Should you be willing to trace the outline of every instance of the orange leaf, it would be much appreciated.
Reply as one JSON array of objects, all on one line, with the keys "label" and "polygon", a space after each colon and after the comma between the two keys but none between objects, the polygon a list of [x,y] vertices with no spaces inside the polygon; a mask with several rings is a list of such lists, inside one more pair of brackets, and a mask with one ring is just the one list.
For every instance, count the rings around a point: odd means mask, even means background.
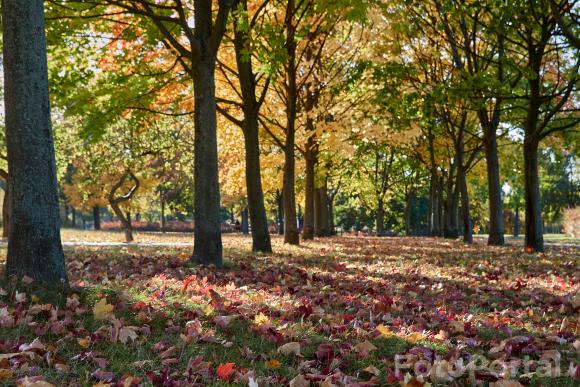
[{"label": "orange leaf", "polygon": [[222,380],[229,380],[232,375],[234,371],[234,369],[235,363],[224,363],[226,364],[221,364],[217,369],[217,377]]}]

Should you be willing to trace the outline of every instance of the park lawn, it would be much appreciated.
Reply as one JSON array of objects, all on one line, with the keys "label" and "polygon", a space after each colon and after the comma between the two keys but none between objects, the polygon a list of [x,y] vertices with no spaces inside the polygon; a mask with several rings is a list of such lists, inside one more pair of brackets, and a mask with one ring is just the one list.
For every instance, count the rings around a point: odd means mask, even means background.
[{"label": "park lawn", "polygon": [[[427,238],[336,237],[308,242],[299,247],[283,246],[280,238],[274,237],[274,255],[251,254],[249,237],[225,235],[225,270],[190,265],[190,247],[105,246],[65,246],[72,290],[60,300],[36,290],[34,284],[3,284],[0,299],[0,383],[10,385],[43,379],[55,385],[274,385],[401,385],[419,386],[424,382],[468,384],[471,376],[482,384],[511,376],[523,384],[564,386],[577,384],[568,370],[580,378],[580,350],[578,313],[580,309],[580,248],[549,246],[546,254],[527,254],[519,247],[464,246],[461,242]],[[450,364],[468,364],[478,356],[497,365],[531,359],[530,368],[523,377],[523,362],[511,375],[496,368],[467,372],[449,372]],[[532,371],[544,369],[550,358],[559,358],[561,374],[556,378],[542,378]],[[395,355],[402,355],[411,368],[395,372]],[[437,372],[421,378],[437,356]]]}]

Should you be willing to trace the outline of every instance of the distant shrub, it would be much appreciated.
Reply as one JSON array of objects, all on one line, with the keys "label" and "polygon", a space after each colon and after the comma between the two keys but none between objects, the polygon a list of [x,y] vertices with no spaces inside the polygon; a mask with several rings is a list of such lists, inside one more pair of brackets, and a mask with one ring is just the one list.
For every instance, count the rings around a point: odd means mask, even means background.
[{"label": "distant shrub", "polygon": [[563,215],[563,224],[564,232],[568,235],[574,237],[580,237],[580,207],[575,208],[569,208],[564,210]]}]

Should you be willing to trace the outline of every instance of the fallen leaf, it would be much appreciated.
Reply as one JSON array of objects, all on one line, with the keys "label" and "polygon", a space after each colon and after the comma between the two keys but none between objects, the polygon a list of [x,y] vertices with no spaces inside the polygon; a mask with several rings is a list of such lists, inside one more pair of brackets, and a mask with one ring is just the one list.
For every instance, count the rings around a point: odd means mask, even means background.
[{"label": "fallen leaf", "polygon": [[387,327],[381,324],[376,327],[377,331],[385,338],[389,338],[390,337],[395,336],[395,333],[393,332]]},{"label": "fallen leaf", "polygon": [[282,353],[284,355],[288,355],[293,354],[299,357],[301,349],[301,346],[299,342],[289,342],[279,347],[277,351],[278,353]]},{"label": "fallen leaf", "polygon": [[380,370],[377,368],[371,365],[362,370],[362,372],[365,372],[375,376],[379,376],[380,374]]},{"label": "fallen leaf", "polygon": [[107,302],[106,298],[103,298],[94,305],[93,310],[93,314],[95,319],[98,320],[103,320],[108,318],[111,314],[114,308],[113,305],[107,304]]},{"label": "fallen leaf", "polygon": [[372,351],[377,350],[377,348],[375,345],[368,341],[364,341],[364,342],[359,343],[354,346],[353,350],[361,355],[365,356]]},{"label": "fallen leaf", "polygon": [[229,380],[233,374],[234,370],[235,363],[226,363],[219,366],[218,367],[216,373],[218,378],[225,381]]},{"label": "fallen leaf", "polygon": [[77,341],[80,347],[84,348],[88,348],[90,344],[90,338],[78,338]]},{"label": "fallen leaf", "polygon": [[289,382],[289,387],[308,387],[310,386],[310,382],[301,374],[299,374]]},{"label": "fallen leaf", "polygon": [[265,363],[266,367],[266,368],[271,369],[276,369],[280,367],[281,365],[281,363],[277,360],[275,359],[271,359],[273,360],[270,360]]},{"label": "fallen leaf", "polygon": [[259,314],[255,316],[254,321],[255,324],[259,326],[266,324],[267,324],[270,322],[269,318],[262,313],[259,313]]}]

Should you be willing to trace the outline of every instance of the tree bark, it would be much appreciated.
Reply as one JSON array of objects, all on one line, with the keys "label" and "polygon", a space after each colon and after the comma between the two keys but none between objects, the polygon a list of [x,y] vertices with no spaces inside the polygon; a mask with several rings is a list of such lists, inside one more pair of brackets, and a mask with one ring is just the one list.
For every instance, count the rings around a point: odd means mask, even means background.
[{"label": "tree bark", "polygon": [[412,235],[412,226],[411,222],[412,214],[412,206],[414,199],[414,189],[411,189],[408,194],[405,203],[404,215],[405,227],[405,234],[408,236]]},{"label": "tree bark", "polygon": [[[252,251],[272,252],[263,192],[260,170],[259,125],[259,109],[263,99],[258,100],[256,94],[256,80],[251,61],[247,57],[246,46],[248,42],[247,31],[239,27],[238,21],[240,17],[246,17],[245,23],[249,24],[248,17],[244,14],[234,19],[234,46],[241,90],[244,118],[241,126],[243,131],[245,144],[246,182],[252,239]],[[236,4],[241,5],[242,9],[247,10],[247,0],[239,0]]]},{"label": "tree bark", "polygon": [[278,191],[277,190],[276,195],[277,212],[278,230],[278,234],[280,235],[284,235],[284,213],[283,198],[283,194]]},{"label": "tree bark", "polygon": [[194,149],[195,153],[194,170],[194,205],[195,209],[194,246],[192,260],[204,264],[215,264],[217,268],[222,268],[222,244],[220,214],[220,199],[218,165],[215,83],[214,72],[215,58],[213,53],[203,52],[199,61],[194,67],[193,81],[194,79],[195,113],[195,130]]},{"label": "tree bark", "polygon": [[484,143],[487,171],[487,177],[489,196],[489,217],[490,215],[488,245],[505,245],[504,234],[503,210],[501,192],[499,165],[497,142],[495,131],[495,127],[484,128],[485,134]]},{"label": "tree bark", "polygon": [[[125,234],[125,241],[128,243],[133,241],[132,225],[129,211],[126,215],[120,208],[120,204],[129,201],[134,195],[140,187],[140,182],[134,174],[130,171],[124,174],[113,186],[109,193],[108,200],[113,211],[121,223]],[[127,178],[130,178],[134,183],[132,187],[128,190],[126,194],[120,196],[116,196],[117,191],[123,186]]]},{"label": "tree bark", "polygon": [[246,208],[244,208],[241,213],[241,230],[242,234],[246,235],[249,234],[249,230],[248,213],[248,209]]},{"label": "tree bark", "polygon": [[248,200],[249,213],[251,226],[252,244],[253,251],[256,251],[268,253],[272,252],[271,241],[268,229],[268,225],[265,207],[260,170],[260,155],[259,142],[258,115],[257,111],[245,113],[244,130],[246,157],[245,161],[246,165],[246,181]]},{"label": "tree bark", "polygon": [[286,114],[287,118],[286,133],[286,139],[284,151],[285,160],[283,178],[284,214],[284,243],[299,245],[299,235],[297,227],[295,193],[295,132],[297,108],[297,94],[296,51],[296,43],[295,38],[296,28],[294,24],[295,9],[296,7],[294,0],[288,0],[285,18],[286,37],[285,46],[288,55],[288,59],[285,67],[286,71]]},{"label": "tree bark", "polygon": [[538,141],[533,139],[524,141],[524,165],[525,187],[525,243],[526,249],[539,252],[544,251],[543,231],[540,187],[539,185],[538,162]]},{"label": "tree bark", "polygon": [[10,225],[10,221],[9,204],[10,197],[8,187],[8,181],[6,181],[6,187],[4,193],[3,203],[2,206],[2,210],[3,218],[2,216],[3,229],[3,233],[2,237],[5,239],[8,238]]},{"label": "tree bark", "polygon": [[519,209],[519,205],[516,206],[516,208],[513,223],[513,235],[514,237],[518,237],[520,232],[520,224]]},{"label": "tree bark", "polygon": [[384,207],[384,203],[383,201],[380,197],[377,202],[377,216],[376,220],[377,236],[382,236],[385,234],[384,227],[384,214],[385,216]]},{"label": "tree bark", "polygon": [[457,180],[452,168],[447,183],[447,199],[445,215],[445,223],[444,234],[445,238],[455,239],[459,236],[458,225],[458,206],[459,186],[453,182]]},{"label": "tree bark", "polygon": [[97,230],[101,230],[100,215],[100,209],[98,205],[95,205],[93,208],[93,215],[94,229]]},{"label": "tree bark", "polygon": [[331,231],[329,209],[328,197],[327,193],[326,184],[320,187],[315,189],[316,201],[315,199],[316,215],[315,221],[316,237],[327,237],[331,235]]},{"label": "tree bark", "polygon": [[72,212],[72,227],[73,229],[76,228],[76,210],[75,208],[71,206]]},{"label": "tree bark", "polygon": [[67,284],[66,268],[60,235],[60,227],[57,180],[49,101],[43,0],[2,0],[5,125],[9,172],[9,203],[10,221],[6,270],[7,275],[28,276],[50,287],[59,288]]},{"label": "tree bark", "polygon": [[304,217],[304,225],[302,234],[304,240],[314,239],[315,231],[315,198],[314,200],[315,192],[315,167],[316,161],[314,153],[311,149],[314,144],[312,144],[312,137],[309,137],[306,145],[305,164],[305,189],[304,194],[305,198]]},{"label": "tree bark", "polygon": [[463,227],[463,241],[470,244],[473,243],[473,230],[471,222],[470,210],[470,206],[467,188],[466,177],[463,167],[458,170],[458,177],[459,179],[458,184],[460,184],[461,198],[462,207]]},{"label": "tree bark", "polygon": [[166,224],[165,205],[165,194],[164,190],[160,190],[161,213],[161,232],[164,233],[166,232]]}]

